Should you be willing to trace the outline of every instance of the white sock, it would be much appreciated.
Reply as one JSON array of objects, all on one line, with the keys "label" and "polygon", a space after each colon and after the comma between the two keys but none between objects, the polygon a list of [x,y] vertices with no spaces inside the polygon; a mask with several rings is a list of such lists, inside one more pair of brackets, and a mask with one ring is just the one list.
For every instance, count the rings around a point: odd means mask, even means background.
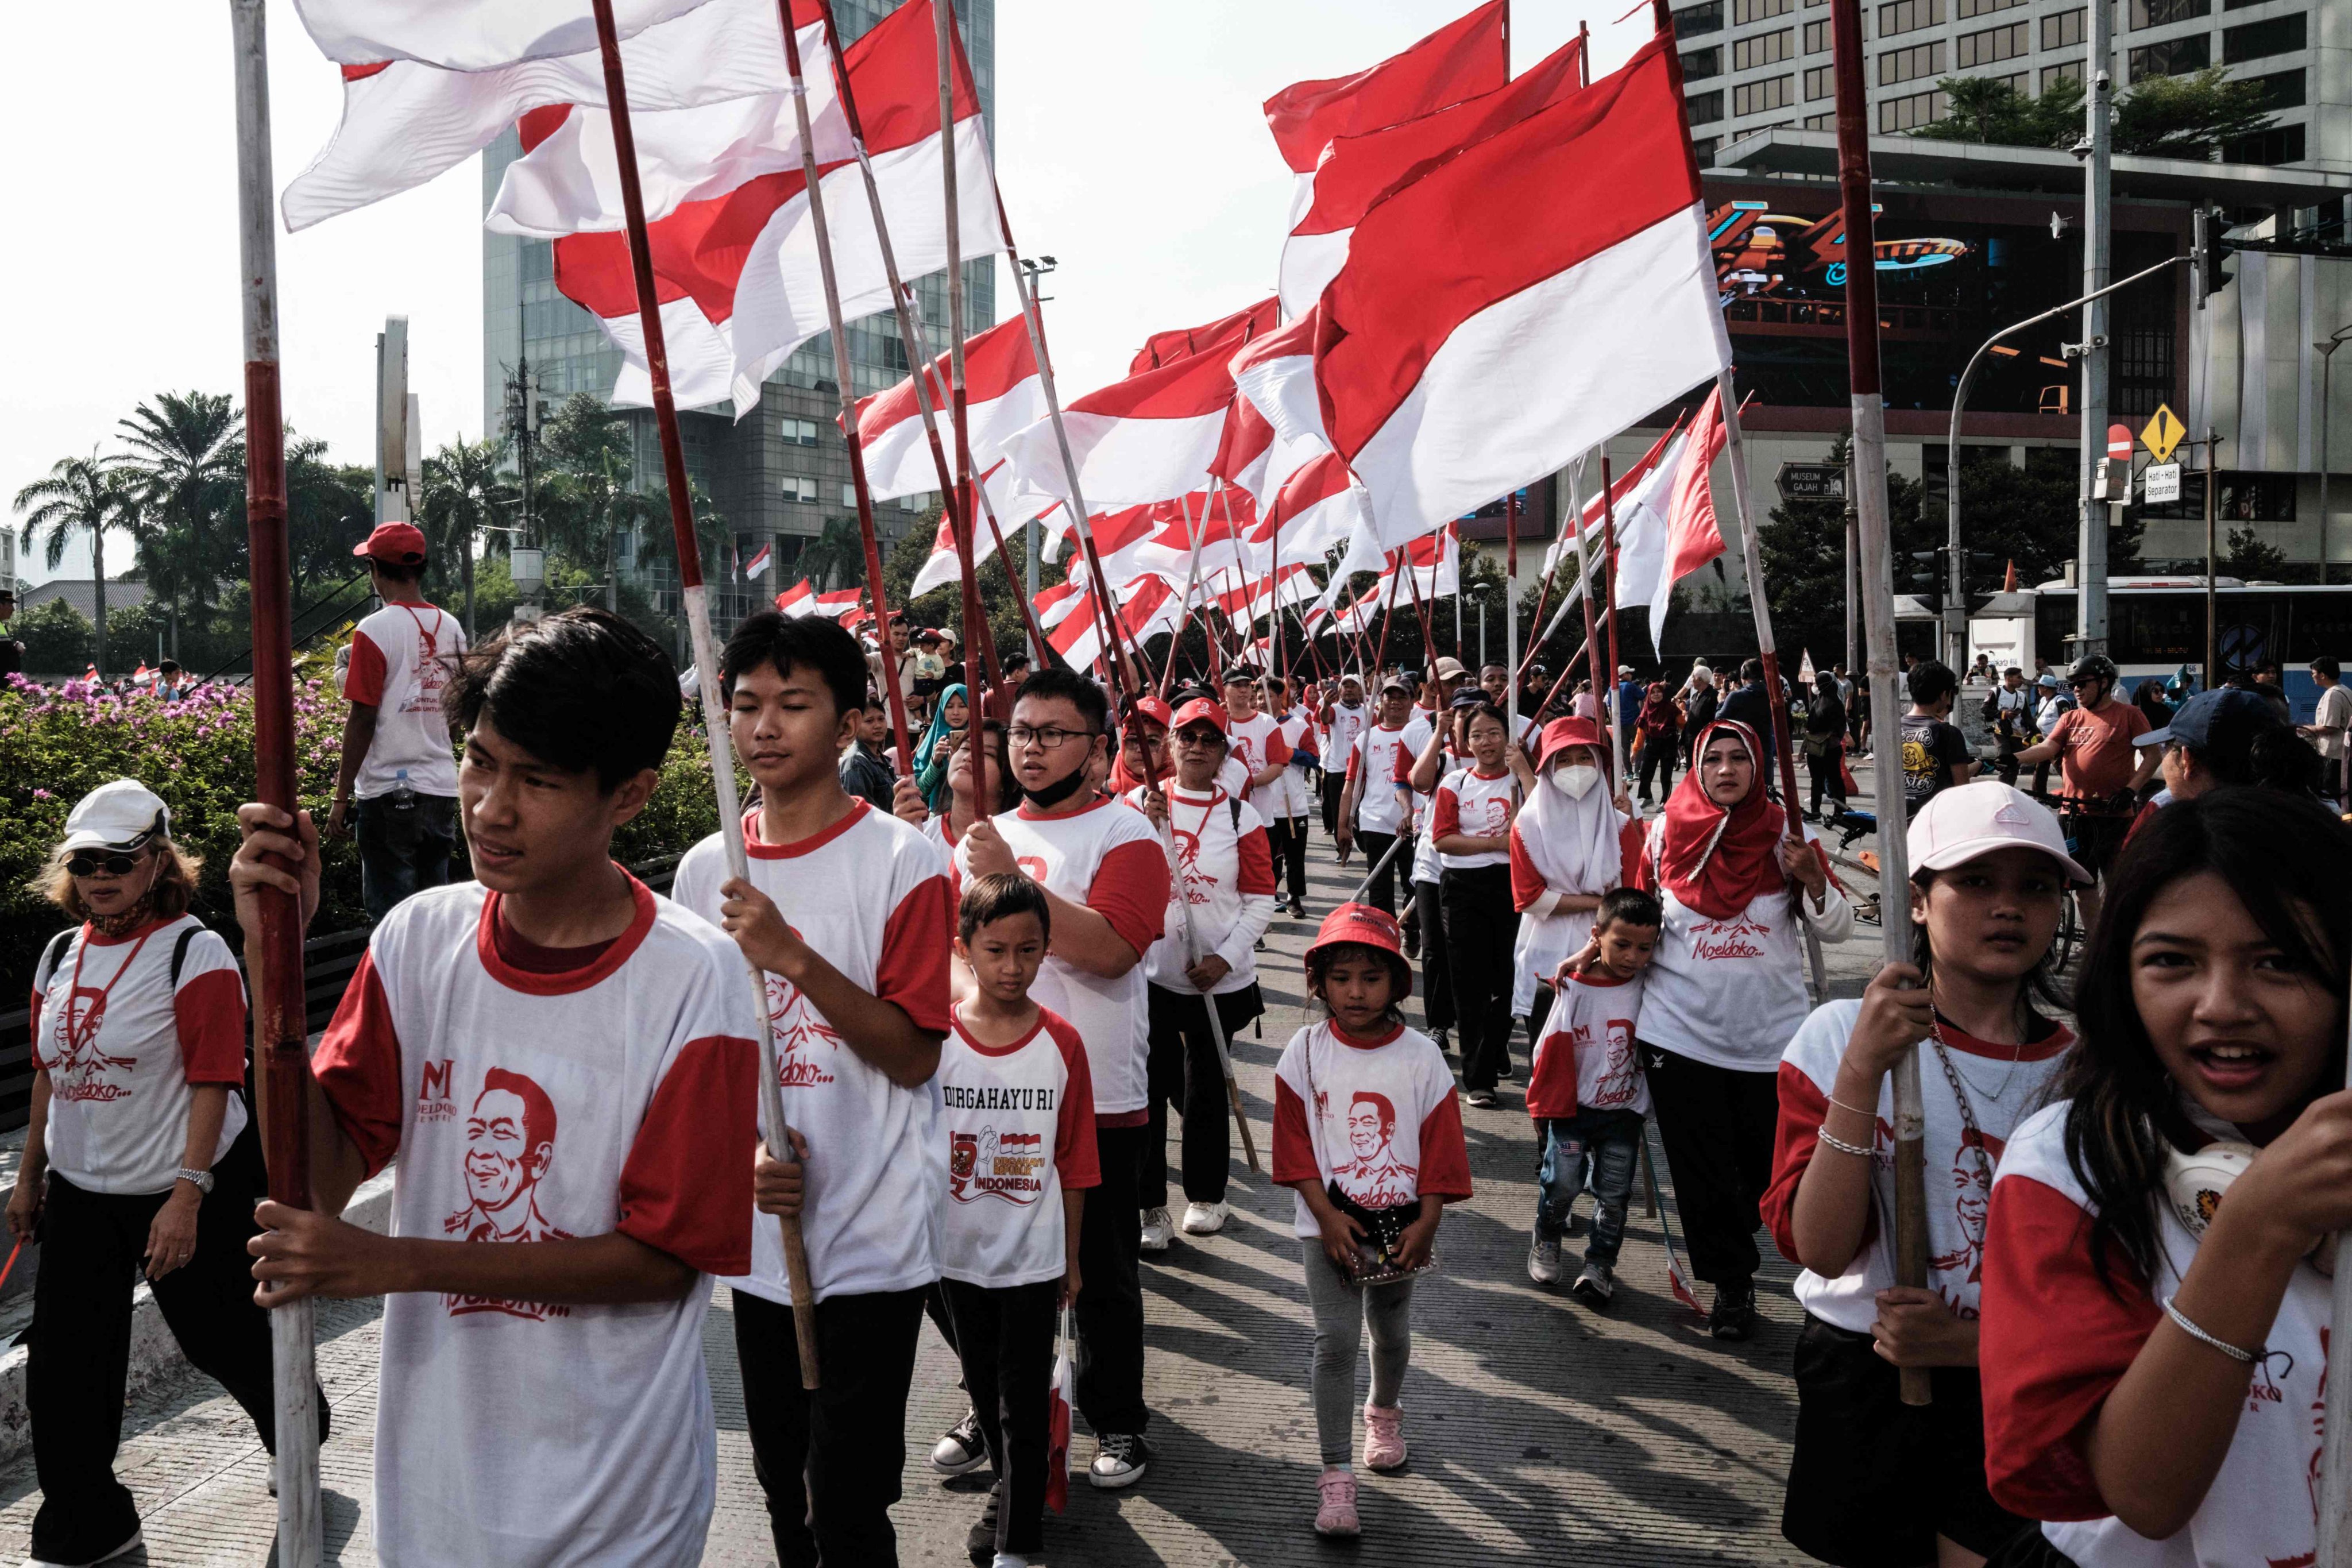
[{"label": "white sock", "polygon": [[1032,1568],[1032,1559],[1025,1554],[1003,1552],[994,1554],[992,1568]]}]

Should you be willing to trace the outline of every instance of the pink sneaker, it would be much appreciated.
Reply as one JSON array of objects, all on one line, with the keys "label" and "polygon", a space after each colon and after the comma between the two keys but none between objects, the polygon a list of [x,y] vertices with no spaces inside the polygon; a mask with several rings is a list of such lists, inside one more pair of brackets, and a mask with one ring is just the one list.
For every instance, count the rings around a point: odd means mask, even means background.
[{"label": "pink sneaker", "polygon": [[1319,1504],[1315,1521],[1316,1532],[1326,1537],[1356,1537],[1361,1532],[1357,1506],[1357,1483],[1352,1470],[1326,1469],[1318,1480]]},{"label": "pink sneaker", "polygon": [[1404,1466],[1409,1453],[1402,1432],[1402,1406],[1380,1406],[1368,1402],[1363,1411],[1366,1431],[1363,1458],[1367,1467],[1376,1471],[1392,1470]]}]

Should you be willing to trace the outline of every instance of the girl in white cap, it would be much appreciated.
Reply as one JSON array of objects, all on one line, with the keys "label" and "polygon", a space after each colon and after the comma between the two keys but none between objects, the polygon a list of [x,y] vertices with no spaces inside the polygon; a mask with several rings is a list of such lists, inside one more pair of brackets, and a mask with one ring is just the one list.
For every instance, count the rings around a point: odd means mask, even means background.
[{"label": "girl in white cap", "polygon": [[41,1240],[26,1386],[42,1503],[32,1526],[32,1564],[100,1563],[139,1546],[142,1532],[132,1495],[111,1473],[125,1391],[134,1284],[142,1271],[188,1361],[220,1382],[249,1414],[265,1446],[274,1447],[269,1335],[265,1313],[254,1303],[247,1246],[261,1176],[257,1147],[245,1132],[246,994],[227,943],[188,914],[198,863],[171,842],[166,805],[141,784],[121,778],[79,802],[33,889],[80,923],[52,939],[35,971],[30,1035],[35,1074],[26,1148],[5,1213],[15,1240]]},{"label": "girl in white cap", "polygon": [[[1780,1115],[1772,1179],[1761,1208],[1780,1252],[1804,1268],[1793,1289],[1806,1313],[1795,1354],[1800,1411],[1781,1530],[1807,1555],[1847,1568],[1977,1563],[2025,1527],[1987,1491],[1977,1367],[1979,1294],[1994,1169],[2017,1126],[2039,1106],[2074,1037],[2058,1017],[2048,961],[2066,883],[2085,880],[2053,814],[2011,786],[1987,780],[1943,790],[1909,824],[1915,961],[1884,967],[1859,1000],[1832,1001],[1815,1010],[1789,1044],[1779,1070]],[[1929,1267],[1925,1289],[1895,1285],[1892,1068],[1914,1047],[1922,1052]],[[1897,1368],[1931,1368],[1933,1403],[1908,1406],[1900,1399]]]}]

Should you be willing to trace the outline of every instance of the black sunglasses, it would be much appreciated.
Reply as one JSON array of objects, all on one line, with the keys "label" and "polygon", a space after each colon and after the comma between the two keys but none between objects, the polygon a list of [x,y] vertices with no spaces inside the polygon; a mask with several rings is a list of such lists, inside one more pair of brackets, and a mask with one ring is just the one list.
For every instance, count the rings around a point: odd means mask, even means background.
[{"label": "black sunglasses", "polygon": [[70,874],[79,877],[88,877],[102,871],[112,876],[127,876],[139,865],[140,857],[118,852],[110,852],[102,856],[93,851],[80,851],[72,855],[66,863]]}]

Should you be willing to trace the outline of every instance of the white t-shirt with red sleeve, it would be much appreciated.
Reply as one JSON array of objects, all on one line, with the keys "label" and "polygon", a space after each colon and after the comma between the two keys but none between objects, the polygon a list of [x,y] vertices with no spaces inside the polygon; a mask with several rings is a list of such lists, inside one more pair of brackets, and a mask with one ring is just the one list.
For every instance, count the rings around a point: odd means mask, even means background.
[{"label": "white t-shirt with red sleeve", "polygon": [[1306,759],[1309,754],[1320,756],[1320,739],[1316,722],[1307,711],[1296,707],[1286,715],[1276,721],[1276,731],[1283,742],[1289,761],[1282,776],[1253,798],[1264,816],[1297,818],[1307,816],[1311,803],[1306,779]]},{"label": "white t-shirt with red sleeve", "polygon": [[[2062,1025],[2038,1041],[2017,1046],[1979,1040],[1949,1026],[1937,1025],[1946,1050],[1968,1093],[1972,1130],[1930,1044],[1920,1046],[1927,1172],[1929,1285],[1958,1318],[1977,1318],[1993,1173],[2021,1120],[2042,1102],[2074,1037]],[[1821,1147],[1818,1137],[1861,1005],[1860,999],[1832,1001],[1814,1010],[1790,1042],[1778,1072],[1780,1110],[1772,1175],[1761,1205],[1765,1221],[1783,1255],[1795,1262],[1794,1210],[1801,1178]],[[1864,1244],[1843,1275],[1832,1279],[1803,1269],[1793,1286],[1798,1301],[1812,1315],[1853,1332],[1868,1332],[1876,1318],[1875,1293],[1897,1284],[1891,1247],[1895,1198],[1895,1114],[1891,1076],[1880,1086],[1871,1174],[1872,1207]]]},{"label": "white t-shirt with red sleeve", "polygon": [[[1489,774],[1472,766],[1454,770],[1444,776],[1434,793],[1429,837],[1433,841],[1453,834],[1507,838],[1519,803],[1518,783],[1507,767]],[[1507,847],[1464,855],[1437,850],[1441,869],[1465,869],[1506,866],[1510,858]]]},{"label": "white t-shirt with red sleeve", "polygon": [[454,798],[457,792],[455,750],[442,704],[444,691],[467,646],[457,618],[433,605],[394,602],[364,617],[354,631],[343,691],[347,700],[377,708],[377,728],[354,779],[353,796],[364,801],[393,793],[404,768],[409,787],[420,794]]},{"label": "white t-shirt with red sleeve", "polygon": [[[1431,1194],[1450,1201],[1470,1197],[1472,1186],[1453,1073],[1431,1037],[1400,1024],[1372,1040],[1356,1041],[1327,1018],[1297,1031],[1277,1062],[1273,1146],[1273,1181],[1283,1185],[1309,1180],[1336,1184],[1350,1200],[1370,1210],[1389,1209]],[[1303,1195],[1297,1196],[1295,1235],[1312,1238],[1321,1232]]]},{"label": "white t-shirt with red sleeve", "polygon": [[[1200,944],[1200,957],[1222,956],[1230,971],[1210,994],[1222,994],[1241,991],[1257,981],[1255,944],[1271,922],[1277,889],[1265,825],[1255,807],[1235,802],[1221,786],[1201,795],[1169,784],[1165,792],[1181,879],[1171,876],[1163,936],[1147,951],[1142,963],[1149,984],[1187,994],[1198,994],[1187,970],[1186,900],[1191,906],[1192,935]],[[1139,787],[1125,798],[1139,811],[1144,792]]]},{"label": "white t-shirt with red sleeve", "polygon": [[941,1200],[940,1273],[944,1278],[994,1289],[1057,1279],[1065,1271],[1066,1253],[1064,1194],[1100,1185],[1091,1087],[1084,1045],[1066,1021],[1042,1008],[1035,1026],[1023,1040],[1003,1047],[981,1044],[958,1018],[944,1043],[937,1081],[942,1097],[946,1181]]},{"label": "white t-shirt with red sleeve", "polygon": [[1260,807],[1262,817],[1299,815],[1285,808],[1291,771],[1287,766],[1292,751],[1281,721],[1263,710],[1247,720],[1233,721],[1229,730],[1229,758],[1239,763],[1245,775],[1253,777],[1275,763],[1286,764],[1285,773],[1269,784],[1253,785],[1241,796],[1245,802]]},{"label": "white t-shirt with red sleeve", "polygon": [[[1093,910],[1142,958],[1165,931],[1171,877],[1165,847],[1149,819],[1118,797],[1107,797],[1066,815],[1042,816],[1027,804],[992,819],[1022,871],[1057,897]],[[1114,980],[1084,972],[1048,952],[1031,993],[1034,1000],[1070,1023],[1087,1047],[1098,1126],[1140,1126],[1146,1117],[1147,978],[1142,961]],[[955,862],[960,881],[970,878],[968,841],[959,847]]]},{"label": "white t-shirt with red sleeve", "polygon": [[[1363,832],[1394,836],[1406,830],[1407,812],[1400,787],[1399,752],[1414,728],[1410,721],[1403,729],[1392,730],[1376,724],[1362,731],[1347,762],[1347,777],[1357,784],[1357,826]],[[1409,773],[1418,747],[1402,757],[1404,772]]]},{"label": "white t-shirt with red sleeve", "polygon": [[[44,1140],[50,1168],[86,1192],[146,1195],[171,1189],[185,1156],[192,1088],[200,1085],[243,1086],[247,999],[227,942],[189,915],[152,921],[121,938],[109,938],[86,922],[67,942],[47,976],[36,975],[28,1032],[34,1067],[49,1074],[51,1093]],[[209,1166],[220,1160],[248,1120],[244,1097],[232,1092]],[[189,931],[176,988],[170,973],[172,953]]]},{"label": "white t-shirt with red sleeve", "polygon": [[1619,1110],[1647,1116],[1652,1103],[1635,1049],[1643,984],[1641,974],[1625,981],[1594,973],[1572,974],[1556,994],[1532,1049],[1527,1110],[1532,1118],[1565,1119],[1583,1110]]},{"label": "white t-shirt with red sleeve", "polygon": [[[397,1155],[393,1235],[485,1244],[528,1244],[624,1233],[708,1275],[739,1274],[749,1265],[757,1077],[751,988],[734,944],[705,921],[631,880],[635,913],[628,930],[586,965],[554,974],[519,968],[500,952],[499,896],[474,881],[427,890],[402,902],[376,929],[312,1062],[329,1107],[373,1173]],[[715,1430],[700,1343],[709,1291],[699,1282],[671,1301],[581,1306],[415,1291],[385,1298],[375,1443],[374,1548],[386,1568],[485,1562],[526,1568],[699,1563],[716,1493]]]},{"label": "white t-shirt with red sleeve", "polygon": [[1371,716],[1367,707],[1360,703],[1351,708],[1343,703],[1332,703],[1322,723],[1325,743],[1321,753],[1325,771],[1344,771],[1352,757],[1358,740],[1370,721]]},{"label": "white t-shirt with red sleeve", "polygon": [[2161,1304],[2176,1292],[2200,1246],[2162,1201],[2157,1202],[2159,1271],[2151,1287],[2114,1247],[2108,1253],[2112,1291],[2093,1266],[2090,1222],[2096,1210],[2067,1160],[2063,1134],[2071,1102],[2058,1102],[2021,1122],[2000,1163],[1993,1189],[1982,1286],[1979,1354],[1985,1422],[1987,1477],[1994,1500],[2013,1511],[2045,1521],[2043,1535],[2080,1568],[2234,1568],[2242,1564],[2311,1564],[2315,1558],[2332,1285],[2306,1261],[2297,1266],[2262,1347],[2271,1353],[2252,1368],[2228,1454],[2189,1524],[2165,1541],[2147,1541],[2113,1517],[2097,1491],[2085,1450],[2091,1423],[2161,1319]]},{"label": "white t-shirt with red sleeve", "polygon": [[[898,1086],[846,1044],[805,994],[772,973],[765,981],[784,1115],[809,1142],[803,1228],[815,1299],[917,1289],[937,1278],[936,1197],[942,1183],[934,1094],[929,1086]],[[857,988],[901,1008],[917,1028],[944,1035],[950,1022],[950,961],[955,920],[945,860],[919,830],[859,799],[829,828],[793,844],[761,843],[757,810],[744,816],[751,878],[804,942]],[[696,845],[679,862],[673,890],[679,902],[716,925],[728,874],[723,841],[715,834]],[[764,1215],[752,1221],[752,1268],[727,1283],[782,1305],[791,1300],[778,1224]]]}]

